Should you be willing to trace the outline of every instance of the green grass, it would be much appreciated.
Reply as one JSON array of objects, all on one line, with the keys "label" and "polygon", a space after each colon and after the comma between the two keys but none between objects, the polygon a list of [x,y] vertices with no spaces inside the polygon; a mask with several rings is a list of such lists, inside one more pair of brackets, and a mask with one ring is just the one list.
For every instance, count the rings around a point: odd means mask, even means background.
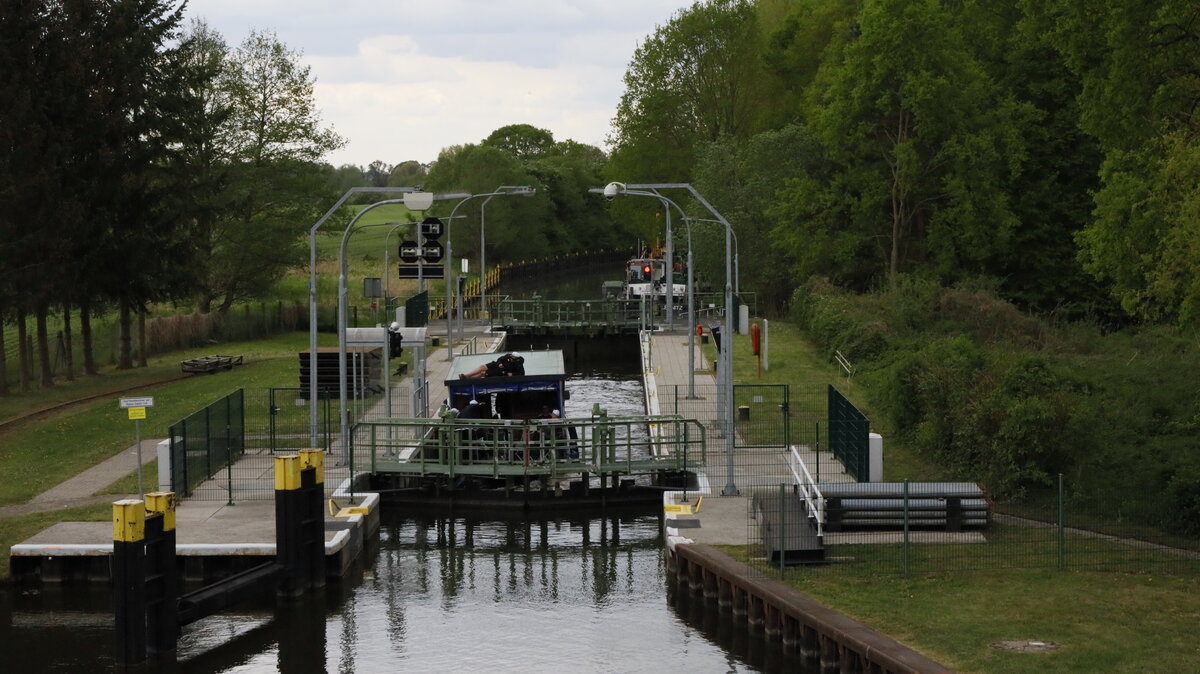
[{"label": "green grass", "polygon": [[[870,566],[843,564],[812,570],[789,570],[784,579],[789,585],[958,671],[997,673],[1194,671],[1200,650],[1194,637],[1194,626],[1200,618],[1200,579],[1193,575],[1011,569],[993,572],[918,575],[907,579],[894,574],[871,573]],[[992,644],[1012,640],[1052,641],[1061,647],[1054,652],[1020,653],[995,648]],[[721,546],[726,553],[745,562],[748,547]]]},{"label": "green grass", "polygon": [[[848,377],[841,367],[828,359],[805,337],[793,322],[783,319],[770,321],[768,340],[768,369],[762,370],[759,377],[758,357],[752,354],[750,335],[734,335],[734,379],[736,384],[787,384],[791,386],[792,436],[799,442],[809,442],[815,432],[812,421],[820,421],[824,427],[826,400],[826,386],[832,384],[871,420],[871,430],[884,436],[885,455],[884,476],[886,480],[921,479],[941,479],[941,472],[920,459],[905,447],[891,440],[891,431],[883,420],[883,415],[873,410],[860,381],[853,377]],[[708,359],[716,358],[715,345],[711,339],[704,348]],[[764,433],[770,434],[777,425],[776,419],[769,417]]]},{"label": "green grass", "polygon": [[[143,438],[166,437],[168,426],[239,387],[260,388],[298,385],[298,352],[307,348],[308,333],[294,333],[267,340],[221,345],[221,352],[245,355],[245,364],[231,371],[208,375],[195,375],[176,382],[156,385],[152,383],[178,372],[179,359],[211,352],[211,348],[156,358],[148,368],[94,378],[106,380],[109,386],[85,379],[74,385],[2,401],[8,415],[22,408],[34,410],[83,390],[93,395],[128,388],[124,393],[113,393],[60,411],[43,420],[18,422],[0,430],[0,474],[7,476],[0,484],[0,504],[20,503],[134,444],[134,424],[118,406],[118,397],[150,395],[156,400],[141,428]],[[331,343],[331,336],[322,336],[322,344]]]}]

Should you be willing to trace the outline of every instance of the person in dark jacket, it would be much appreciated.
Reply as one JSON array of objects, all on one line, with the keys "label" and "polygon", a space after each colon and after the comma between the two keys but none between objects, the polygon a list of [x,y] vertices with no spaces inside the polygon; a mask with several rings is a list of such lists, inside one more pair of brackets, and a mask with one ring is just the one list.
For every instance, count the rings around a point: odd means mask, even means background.
[{"label": "person in dark jacket", "polygon": [[470,372],[459,374],[459,379],[508,376],[524,376],[523,358],[519,353],[513,352],[504,355],[495,360],[479,366]]}]

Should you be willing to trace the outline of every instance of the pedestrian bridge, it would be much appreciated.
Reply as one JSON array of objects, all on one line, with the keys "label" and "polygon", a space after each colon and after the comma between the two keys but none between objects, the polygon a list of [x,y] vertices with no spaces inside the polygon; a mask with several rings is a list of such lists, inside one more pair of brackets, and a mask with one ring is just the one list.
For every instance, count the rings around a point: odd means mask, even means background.
[{"label": "pedestrian bridge", "polygon": [[546,334],[588,336],[632,334],[655,327],[662,319],[662,306],[651,301],[609,298],[582,300],[549,300],[536,297],[532,299],[505,299],[495,305],[491,317],[492,330],[503,330],[512,335],[535,335]]},{"label": "pedestrian bridge", "polygon": [[643,474],[659,472],[693,471],[705,465],[707,456],[706,435],[700,422],[675,415],[612,417],[597,414],[589,419],[460,419],[449,413],[437,419],[399,418],[362,422],[354,425],[355,456],[366,456],[370,465],[354,468],[377,474],[389,473],[413,476],[469,476],[501,478],[518,476],[551,480],[589,474]]}]

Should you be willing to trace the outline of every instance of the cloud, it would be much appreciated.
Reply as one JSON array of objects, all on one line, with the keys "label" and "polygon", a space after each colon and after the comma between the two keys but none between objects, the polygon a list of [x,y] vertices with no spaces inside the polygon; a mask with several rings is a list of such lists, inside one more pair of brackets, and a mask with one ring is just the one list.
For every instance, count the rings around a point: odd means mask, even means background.
[{"label": "cloud", "polygon": [[288,47],[301,52],[317,80],[316,97],[323,119],[351,142],[327,159],[333,163],[366,164],[377,158],[392,164],[411,159],[429,162],[446,146],[478,142],[497,128],[508,124],[525,123],[550,130],[557,139],[602,145],[623,89],[622,75],[637,46],[679,9],[692,3],[681,0],[442,0],[437,2],[341,0],[190,0],[187,14],[204,18],[234,46],[252,29],[273,30]]}]

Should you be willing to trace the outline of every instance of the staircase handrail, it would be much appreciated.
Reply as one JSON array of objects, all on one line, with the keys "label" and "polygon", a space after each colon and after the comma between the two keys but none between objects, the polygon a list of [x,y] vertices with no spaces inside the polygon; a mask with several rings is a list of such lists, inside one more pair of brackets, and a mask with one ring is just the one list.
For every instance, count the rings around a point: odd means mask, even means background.
[{"label": "staircase handrail", "polygon": [[790,448],[788,463],[796,485],[807,506],[808,516],[814,519],[816,523],[817,537],[823,537],[823,526],[826,518],[825,507],[826,500],[800,456],[795,446]]}]

